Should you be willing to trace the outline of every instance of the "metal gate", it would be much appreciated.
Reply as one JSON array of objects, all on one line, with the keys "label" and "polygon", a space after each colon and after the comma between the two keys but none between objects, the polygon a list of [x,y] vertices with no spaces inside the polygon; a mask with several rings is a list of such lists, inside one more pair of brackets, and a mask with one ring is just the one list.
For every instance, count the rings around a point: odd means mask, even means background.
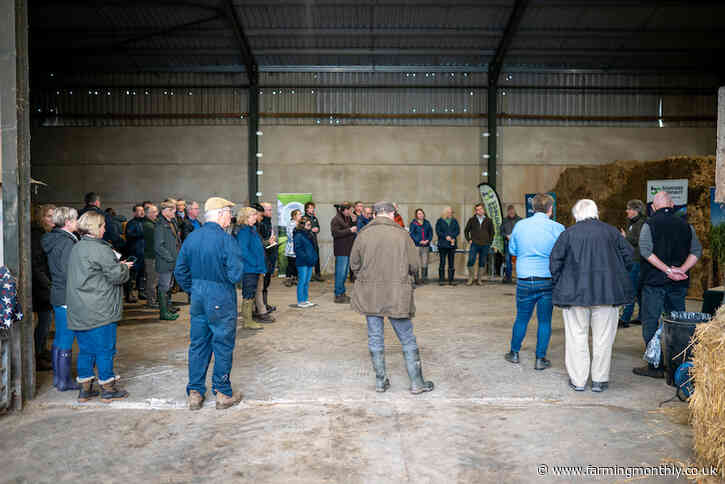
[{"label": "metal gate", "polygon": [[10,386],[9,382],[10,376],[10,345],[9,332],[3,329],[0,329],[0,409],[9,407],[9,390]]}]

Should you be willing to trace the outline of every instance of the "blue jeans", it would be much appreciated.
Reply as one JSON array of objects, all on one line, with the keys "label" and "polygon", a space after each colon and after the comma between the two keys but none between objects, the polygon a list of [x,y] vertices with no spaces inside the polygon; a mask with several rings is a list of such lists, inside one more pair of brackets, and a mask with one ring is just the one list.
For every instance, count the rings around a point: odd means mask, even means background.
[{"label": "blue jeans", "polygon": [[[237,320],[237,306],[236,293],[232,286],[206,281],[197,280],[192,282],[192,294],[190,312],[191,319],[190,324],[189,367],[189,382],[187,386],[187,394],[192,390],[198,391],[202,396],[206,394],[206,375],[213,353],[214,357],[214,365],[212,377],[212,390],[215,395],[218,391],[227,396],[232,396],[232,389],[230,379],[235,343]],[[253,274],[258,279],[259,275]]]},{"label": "blue jeans", "polygon": [[314,266],[297,266],[298,274],[297,297],[297,302],[300,303],[308,301],[309,297],[308,292],[309,286],[314,268]]},{"label": "blue jeans", "polygon": [[552,285],[551,280],[536,281],[517,279],[516,297],[517,313],[512,333],[511,350],[518,353],[526,333],[527,327],[535,306],[538,320],[536,354],[536,358],[545,358],[551,333],[551,322],[553,309],[552,296]]},{"label": "blue jeans", "polygon": [[632,316],[634,311],[635,302],[639,303],[640,313],[640,317],[636,319],[641,319],[642,307],[642,298],[639,284],[640,272],[640,262],[634,262],[632,268],[629,272],[630,279],[636,294],[635,301],[625,306],[620,319],[624,322],[630,322]]},{"label": "blue jeans", "polygon": [[96,366],[98,370],[98,377],[99,383],[107,383],[115,377],[113,369],[113,359],[116,352],[116,341],[117,325],[115,322],[89,330],[75,332],[79,348],[79,354],[77,360],[77,365],[78,379],[87,379],[94,376],[93,367]]},{"label": "blue jeans", "polygon": [[158,286],[159,292],[166,293],[171,289],[172,281],[173,271],[169,271],[165,272],[158,272]]},{"label": "blue jeans", "polygon": [[504,274],[507,279],[510,279],[512,276],[512,256],[509,251],[508,248],[508,242],[505,242],[504,248],[505,256],[505,265]]},{"label": "blue jeans", "polygon": [[55,333],[54,344],[60,351],[68,351],[72,349],[73,341],[75,337],[75,332],[67,328],[67,308],[60,306],[54,306],[55,322]]},{"label": "blue jeans", "polygon": [[335,259],[335,287],[334,285],[335,296],[339,296],[344,295],[346,291],[345,286],[345,281],[347,277],[349,266],[349,256],[336,256]]},{"label": "blue jeans", "polygon": [[475,263],[478,254],[478,266],[483,268],[486,264],[490,246],[488,245],[479,245],[472,243],[470,247],[468,261],[467,266],[472,267]]},{"label": "blue jeans", "polygon": [[242,281],[242,291],[243,299],[254,299],[256,295],[257,287],[259,279],[259,274],[255,273],[244,273]]},{"label": "blue jeans", "polygon": [[673,285],[668,283],[664,286],[656,286],[644,285],[642,288],[642,305],[640,310],[643,338],[647,345],[657,330],[659,325],[659,318],[663,312],[678,311],[686,311],[685,300],[687,292],[687,287],[680,285]]},{"label": "blue jeans", "polygon": [[[401,344],[403,351],[410,351],[418,349],[417,341],[413,332],[413,328],[412,321],[408,318],[396,319],[398,318],[388,318]],[[371,316],[366,316],[368,329],[368,345],[370,351],[384,351],[384,318],[380,316]]]},{"label": "blue jeans", "polygon": [[34,331],[34,340],[35,354],[36,358],[42,353],[46,351],[48,335],[53,316],[52,311],[37,311],[38,319],[38,323]]}]

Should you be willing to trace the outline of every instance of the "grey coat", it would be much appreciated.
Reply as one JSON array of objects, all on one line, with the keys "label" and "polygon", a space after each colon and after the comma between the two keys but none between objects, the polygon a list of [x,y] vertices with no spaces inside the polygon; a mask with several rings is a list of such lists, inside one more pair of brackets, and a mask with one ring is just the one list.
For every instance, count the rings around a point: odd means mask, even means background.
[{"label": "grey coat", "polygon": [[85,236],[73,246],[68,263],[68,273],[66,287],[66,297],[68,324],[69,329],[79,331],[90,330],[119,321],[122,316],[122,285],[129,280],[129,268],[118,261],[109,243],[92,237]]},{"label": "grey coat", "polygon": [[178,235],[175,224],[169,221],[162,215],[157,218],[154,230],[154,251],[156,256],[155,261],[155,268],[158,273],[170,272],[174,270],[180,246]]}]

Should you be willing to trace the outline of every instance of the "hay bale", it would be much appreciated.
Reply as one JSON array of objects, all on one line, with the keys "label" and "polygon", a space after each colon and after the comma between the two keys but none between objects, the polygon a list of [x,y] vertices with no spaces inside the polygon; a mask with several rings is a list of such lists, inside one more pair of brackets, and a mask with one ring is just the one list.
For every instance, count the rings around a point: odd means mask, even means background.
[{"label": "hay bale", "polygon": [[571,207],[581,198],[590,198],[597,203],[600,213],[600,219],[619,228],[626,224],[624,212],[626,202],[631,199],[640,199],[646,202],[646,188],[647,180],[688,178],[688,220],[693,226],[703,246],[703,257],[690,272],[690,285],[689,296],[701,298],[706,289],[714,285],[719,285],[721,281],[714,281],[712,275],[712,261],[709,238],[710,228],[710,188],[713,184],[715,173],[715,156],[700,157],[678,156],[658,161],[643,162],[639,161],[618,161],[604,165],[568,168],[561,175],[553,191],[557,194],[557,219],[566,226],[575,223],[571,214]]},{"label": "hay bale", "polygon": [[694,448],[699,466],[704,467],[712,466],[716,468],[719,476],[725,476],[725,307],[722,307],[711,322],[697,325],[693,341],[693,367],[690,373],[694,378],[695,390],[689,401],[689,406],[694,437]]}]

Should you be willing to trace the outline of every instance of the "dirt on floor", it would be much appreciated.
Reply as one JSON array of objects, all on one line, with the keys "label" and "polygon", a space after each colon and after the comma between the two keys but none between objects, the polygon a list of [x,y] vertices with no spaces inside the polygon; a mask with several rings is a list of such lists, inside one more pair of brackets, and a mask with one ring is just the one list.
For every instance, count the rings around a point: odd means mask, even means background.
[{"label": "dirt on floor", "polygon": [[555,310],[549,354],[553,367],[544,371],[534,371],[535,318],[530,325],[518,366],[506,362],[514,313],[514,286],[493,283],[480,287],[426,285],[416,290],[418,314],[414,320],[425,376],[436,383],[433,393],[410,395],[399,343],[390,327],[386,326],[386,358],[392,386],[388,393],[376,393],[367,347],[365,320],[347,305],[333,304],[332,283],[312,283],[310,297],[320,306],[304,310],[292,308],[294,290],[275,281],[269,300],[278,306],[277,321],[258,333],[239,329],[231,384],[246,395],[242,405],[223,411],[215,410],[210,391],[204,409],[195,413],[185,407],[186,359],[189,326],[188,306],[182,307],[179,321],[158,322],[157,315],[137,305],[128,306],[119,327],[116,368],[131,397],[108,406],[96,401],[78,405],[75,392],[59,393],[50,386],[50,374],[42,375],[38,396],[24,412],[0,418],[0,483],[39,482],[114,482],[190,483],[194,482],[307,483],[501,483],[568,482],[594,479],[604,482],[686,482],[672,462],[691,462],[691,431],[684,419],[672,417],[684,404],[675,402],[658,405],[675,394],[663,381],[633,376],[631,368],[642,364],[643,344],[639,325],[618,331],[609,390],[601,394],[570,391],[564,361],[564,335],[560,310]]}]

